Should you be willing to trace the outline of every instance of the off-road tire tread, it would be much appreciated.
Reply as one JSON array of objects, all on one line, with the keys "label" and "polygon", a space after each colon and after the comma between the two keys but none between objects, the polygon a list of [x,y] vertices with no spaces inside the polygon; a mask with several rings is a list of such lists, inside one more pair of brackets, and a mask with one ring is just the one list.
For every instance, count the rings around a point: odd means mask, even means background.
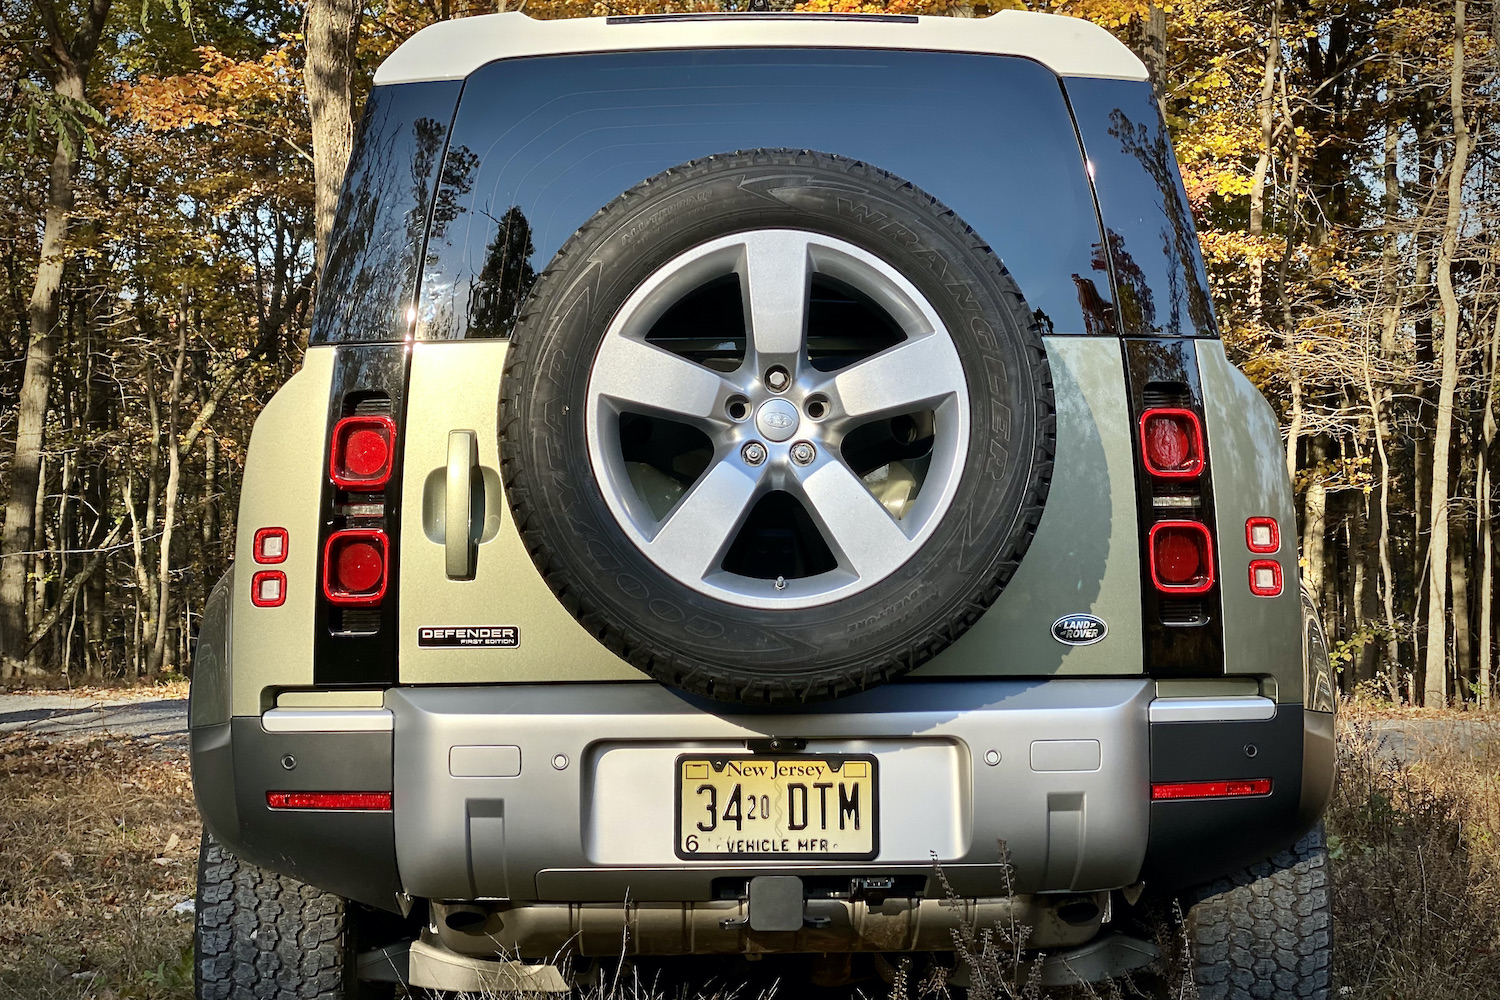
[{"label": "off-road tire tread", "polygon": [[732,690],[725,690],[725,681],[590,603],[552,559],[546,532],[537,529],[536,504],[525,464],[518,460],[517,436],[528,432],[518,415],[519,393],[531,352],[513,343],[505,365],[499,424],[502,480],[518,532],[537,569],[558,600],[591,635],[620,658],[665,683],[706,697],[749,704],[778,704],[823,701],[863,691],[921,666],[959,638],[992,606],[1015,573],[1039,525],[1052,478],[1056,444],[1056,421],[1052,378],[1039,323],[1007,269],[987,243],[942,202],[911,184],[859,161],[810,150],[761,149],[715,155],[671,168],[636,186],[600,210],[567,241],[536,280],[514,328],[525,329],[555,288],[569,277],[583,248],[591,244],[596,230],[617,214],[622,204],[645,201],[657,188],[737,165],[756,166],[794,155],[798,164],[840,171],[900,193],[937,225],[946,227],[995,268],[1010,291],[1008,306],[1016,328],[1027,331],[1026,358],[1037,417],[1029,483],[1015,516],[1021,530],[1011,532],[1012,545],[998,556],[997,571],[980,581],[949,615],[944,626],[877,659],[865,659],[836,672],[824,669],[817,678],[765,677],[742,681]]},{"label": "off-road tire tread", "polygon": [[1322,827],[1305,834],[1296,844],[1264,861],[1200,887],[1184,897],[1186,926],[1192,972],[1202,1000],[1268,1000],[1274,998],[1325,1000],[1332,996],[1332,924],[1329,865]]},{"label": "off-road tire tread", "polygon": [[239,860],[205,831],[201,845],[197,884],[194,977],[196,1000],[344,1000],[352,995],[350,969],[346,968],[346,937],[347,906],[343,898]]}]

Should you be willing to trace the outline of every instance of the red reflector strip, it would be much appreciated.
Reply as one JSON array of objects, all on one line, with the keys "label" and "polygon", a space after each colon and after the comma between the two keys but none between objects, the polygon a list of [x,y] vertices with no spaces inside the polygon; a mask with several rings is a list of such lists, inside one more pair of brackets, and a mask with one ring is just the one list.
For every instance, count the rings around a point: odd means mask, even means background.
[{"label": "red reflector strip", "polygon": [[1219,781],[1164,783],[1152,784],[1152,800],[1177,800],[1261,796],[1269,795],[1272,788],[1272,779],[1242,779]]},{"label": "red reflector strip", "polygon": [[388,791],[382,792],[343,792],[267,791],[266,798],[268,807],[272,809],[299,809],[365,811],[390,811],[392,807],[392,793]]}]

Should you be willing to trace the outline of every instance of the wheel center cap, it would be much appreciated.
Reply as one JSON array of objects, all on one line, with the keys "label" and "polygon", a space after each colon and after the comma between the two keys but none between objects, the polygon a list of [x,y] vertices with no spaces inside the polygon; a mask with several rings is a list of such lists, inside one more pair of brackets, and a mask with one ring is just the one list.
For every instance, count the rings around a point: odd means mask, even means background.
[{"label": "wheel center cap", "polygon": [[756,416],[756,426],[762,436],[771,441],[782,442],[792,437],[796,432],[800,423],[800,415],[796,407],[785,398],[773,398],[761,405]]}]

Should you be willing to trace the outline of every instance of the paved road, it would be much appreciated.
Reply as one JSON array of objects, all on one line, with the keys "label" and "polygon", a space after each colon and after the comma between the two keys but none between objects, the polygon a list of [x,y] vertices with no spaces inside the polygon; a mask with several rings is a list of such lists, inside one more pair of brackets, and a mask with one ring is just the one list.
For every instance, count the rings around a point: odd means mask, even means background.
[{"label": "paved road", "polygon": [[1481,752],[1493,759],[1496,743],[1500,743],[1500,719],[1487,715],[1431,718],[1392,718],[1371,720],[1368,725],[1371,737],[1376,741],[1376,752],[1380,758],[1397,760],[1409,763],[1419,759],[1433,748],[1440,746],[1463,752]]},{"label": "paved road", "polygon": [[152,740],[167,746],[186,748],[187,702],[185,698],[157,698],[136,696],[90,697],[61,692],[35,693],[0,694],[0,736],[23,733],[54,739],[68,739],[110,736]]}]

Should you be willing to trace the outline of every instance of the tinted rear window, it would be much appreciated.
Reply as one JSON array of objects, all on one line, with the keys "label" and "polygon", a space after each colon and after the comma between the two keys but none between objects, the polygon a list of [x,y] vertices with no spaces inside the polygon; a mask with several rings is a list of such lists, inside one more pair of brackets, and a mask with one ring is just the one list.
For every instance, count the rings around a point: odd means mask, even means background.
[{"label": "tinted rear window", "polygon": [[409,331],[422,241],[460,86],[456,81],[402,84],[376,88],[368,98],[340,197],[328,255],[320,280],[309,342],[400,341]]},{"label": "tinted rear window", "polygon": [[1057,77],[1038,63],[1010,57],[859,50],[717,50],[560,56],[501,61],[476,70],[463,87],[429,228],[417,312],[418,338],[506,337],[533,278],[582,223],[625,190],[661,171],[699,156],[758,147],[809,148],[862,160],[911,181],[955,210],[1001,256],[1050,333],[1105,333],[1111,295],[1093,199],[1074,126]]}]

